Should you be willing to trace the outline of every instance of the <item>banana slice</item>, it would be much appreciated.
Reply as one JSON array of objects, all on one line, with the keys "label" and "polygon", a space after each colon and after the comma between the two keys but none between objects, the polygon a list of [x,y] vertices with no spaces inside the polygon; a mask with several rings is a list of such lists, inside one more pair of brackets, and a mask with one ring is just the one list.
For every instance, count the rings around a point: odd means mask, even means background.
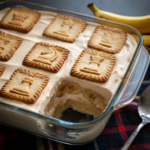
[{"label": "banana slice", "polygon": [[44,112],[46,115],[48,111],[49,113],[49,109],[50,111],[53,106],[54,101],[54,97],[51,97],[51,98],[44,111]]},{"label": "banana slice", "polygon": [[80,94],[81,92],[80,86],[77,84],[72,82],[68,82],[70,83],[67,83],[66,88],[67,93],[77,95],[75,94]]},{"label": "banana slice", "polygon": [[100,110],[105,110],[105,109],[107,105],[103,102],[105,102],[104,97],[103,99],[100,95],[98,99],[97,98],[94,104],[97,106],[95,107],[102,109]]},{"label": "banana slice", "polygon": [[96,103],[99,98],[99,95],[95,92],[91,90],[87,89],[84,89],[83,91],[83,95],[87,100],[93,104],[95,104],[95,101]]},{"label": "banana slice", "polygon": [[56,94],[57,97],[60,97],[64,95],[66,91],[66,84],[65,83],[61,83],[58,87]]},{"label": "banana slice", "polygon": [[106,108],[106,104],[103,102],[105,102],[104,98],[99,95],[95,92],[91,90],[87,89],[84,89],[83,92],[83,96],[91,103],[95,105],[99,108],[103,110]]},{"label": "banana slice", "polygon": [[48,111],[49,110],[52,108],[54,101],[54,97],[51,97],[48,107]]}]

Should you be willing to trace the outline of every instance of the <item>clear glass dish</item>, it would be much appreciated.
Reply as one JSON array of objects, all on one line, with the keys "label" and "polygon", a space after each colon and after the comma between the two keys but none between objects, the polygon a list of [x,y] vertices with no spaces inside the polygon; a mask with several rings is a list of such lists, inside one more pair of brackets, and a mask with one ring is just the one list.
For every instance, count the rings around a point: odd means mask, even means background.
[{"label": "clear glass dish", "polygon": [[0,102],[0,122],[4,124],[18,128],[37,135],[64,143],[77,145],[80,144],[84,144],[91,141],[95,138],[101,133],[109,119],[113,111],[122,107],[130,103],[135,97],[142,82],[148,67],[149,63],[149,56],[146,50],[142,46],[143,40],[141,34],[137,30],[130,26],[121,24],[90,16],[73,12],[68,11],[41,5],[23,1],[12,0],[8,1],[0,1],[0,10],[10,7],[15,6],[22,6],[27,7],[33,9],[47,11],[51,12],[64,14],[72,16],[91,22],[95,22],[95,19],[101,23],[112,27],[116,27],[124,30],[130,34],[134,36],[138,44],[136,51],[125,76],[118,90],[111,101],[105,112],[99,117],[91,121],[83,123],[73,123],[64,121],[54,118],[43,115],[30,111],[10,105]]}]

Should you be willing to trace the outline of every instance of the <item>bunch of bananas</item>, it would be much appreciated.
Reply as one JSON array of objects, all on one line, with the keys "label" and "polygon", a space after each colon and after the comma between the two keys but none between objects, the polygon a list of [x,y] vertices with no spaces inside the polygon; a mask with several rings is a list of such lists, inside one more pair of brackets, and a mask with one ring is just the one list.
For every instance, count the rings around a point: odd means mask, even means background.
[{"label": "bunch of bananas", "polygon": [[143,44],[145,47],[149,52],[150,54],[150,15],[137,17],[124,16],[108,12],[100,10],[93,4],[95,3],[90,3],[88,6],[88,8],[90,8],[96,17],[97,17],[113,21],[125,24],[132,26],[141,32],[142,36],[143,36],[144,42]]}]

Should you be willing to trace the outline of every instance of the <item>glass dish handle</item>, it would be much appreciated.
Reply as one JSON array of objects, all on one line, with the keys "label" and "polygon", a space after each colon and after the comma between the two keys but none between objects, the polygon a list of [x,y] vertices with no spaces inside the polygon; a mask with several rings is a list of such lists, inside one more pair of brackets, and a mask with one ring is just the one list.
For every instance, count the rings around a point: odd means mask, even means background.
[{"label": "glass dish handle", "polygon": [[140,87],[143,81],[144,77],[145,74],[149,65],[149,61],[150,59],[149,55],[147,51],[144,47],[143,45],[140,51],[138,56],[136,56],[140,58],[137,59],[137,63],[135,67],[134,71],[131,76],[130,82],[128,84],[121,97],[117,99],[113,106],[113,110],[116,110],[125,106],[132,102],[137,94]]}]

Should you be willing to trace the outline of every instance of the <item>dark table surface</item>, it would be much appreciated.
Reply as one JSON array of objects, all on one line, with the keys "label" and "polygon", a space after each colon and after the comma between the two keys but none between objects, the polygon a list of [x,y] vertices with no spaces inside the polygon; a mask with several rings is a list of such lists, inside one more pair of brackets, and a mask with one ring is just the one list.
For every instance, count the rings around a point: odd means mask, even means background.
[{"label": "dark table surface", "polygon": [[87,5],[92,2],[96,5],[99,9],[111,12],[123,15],[135,16],[148,15],[150,14],[150,0],[129,0],[96,0],[90,1],[92,0],[25,0],[32,2],[47,5],[53,7],[59,8],[72,11],[79,12],[84,14],[93,15],[91,11],[87,8]]},{"label": "dark table surface", "polygon": [[[22,132],[18,130],[7,127],[3,125],[0,125],[0,149],[10,150],[17,149],[22,149],[26,150],[30,149],[33,150],[58,149],[62,150],[65,149],[78,149],[101,150],[102,146],[103,146],[103,149],[107,148],[106,149],[114,147],[112,150],[114,149],[119,150],[119,146],[118,148],[111,145],[109,140],[113,140],[117,142],[117,140],[120,144],[120,146],[122,146],[124,142],[122,141],[120,142],[121,138],[118,138],[117,134],[121,135],[124,138],[123,131],[120,132],[121,127],[120,129],[119,129],[117,124],[117,120],[115,121],[115,116],[120,115],[120,112],[115,112],[117,113],[114,113],[102,134],[102,136],[100,136],[92,143],[84,146],[78,147],[71,147],[66,145],[65,147],[58,143],[53,142],[39,137],[36,137],[27,133]],[[93,0],[95,1],[87,0],[28,0],[28,1],[41,4],[46,5],[53,7],[69,10],[82,13],[85,14],[91,15],[93,16],[92,12],[87,8],[87,5],[92,2],[94,2],[99,9],[119,14],[123,15],[136,16],[146,15],[150,14],[150,0],[143,0],[145,1],[137,0],[123,0],[125,1],[119,0]],[[149,142],[150,137],[150,135],[145,133],[150,133],[150,128],[146,127],[144,132],[140,133],[141,139],[136,139],[133,144],[136,146],[132,148],[138,150],[146,149],[150,149],[150,140]],[[126,130],[127,135],[130,136],[133,131],[141,121],[141,120],[137,113],[136,107],[132,109],[129,106],[121,110],[121,112],[125,112],[124,116],[124,118],[126,114],[127,116],[125,117],[130,118],[130,113],[134,113],[132,115],[137,117],[137,119],[131,119],[130,124],[132,120],[134,125],[135,126],[130,126],[130,130],[128,131]],[[116,127],[117,129],[118,127],[119,131],[118,133],[114,133],[112,138],[111,138],[109,134],[108,136],[103,134],[108,130],[110,124],[114,121],[116,122]],[[143,82],[143,84],[139,92],[139,96],[143,90],[150,84],[150,67],[147,73],[146,78],[145,77],[146,82]],[[142,139],[147,139],[146,143],[145,145],[141,147],[140,143]],[[108,141],[103,142],[104,138]],[[127,138],[123,140],[126,141],[128,137]],[[104,143],[105,145],[104,147],[103,145]],[[117,136],[116,141],[115,139]],[[126,121],[128,120],[127,118]]]}]

